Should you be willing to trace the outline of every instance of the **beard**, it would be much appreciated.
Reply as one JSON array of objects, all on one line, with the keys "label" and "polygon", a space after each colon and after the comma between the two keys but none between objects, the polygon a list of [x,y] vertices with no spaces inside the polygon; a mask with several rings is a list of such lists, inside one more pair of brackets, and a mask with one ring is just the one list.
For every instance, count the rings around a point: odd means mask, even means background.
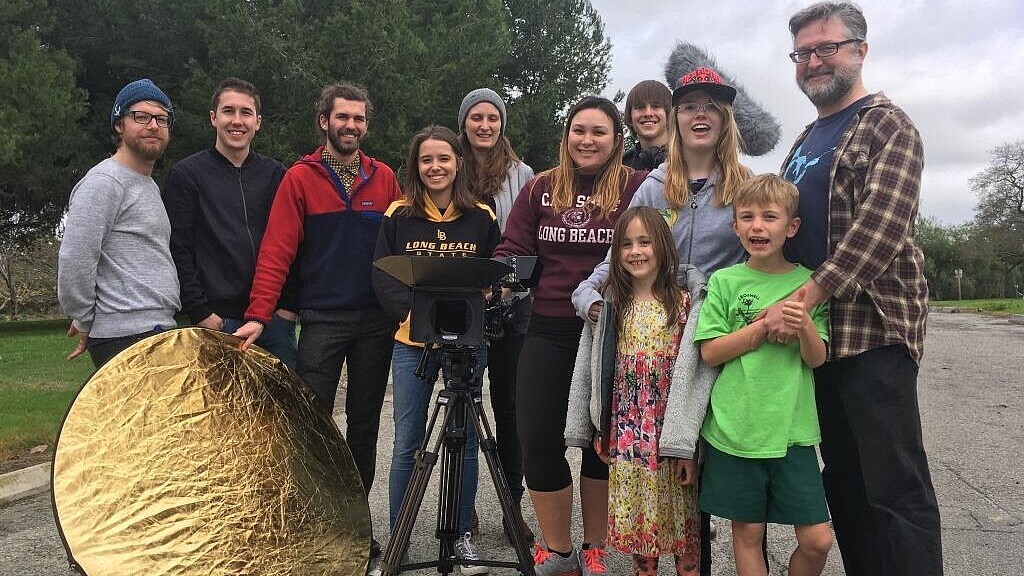
[{"label": "beard", "polygon": [[154,162],[162,156],[168,144],[168,139],[163,139],[156,143],[145,140],[139,135],[122,134],[122,140],[124,145],[135,154],[141,158],[150,162]]},{"label": "beard", "polygon": [[826,106],[838,103],[849,93],[856,83],[859,77],[860,69],[859,65],[848,67],[821,67],[819,71],[831,71],[832,75],[829,81],[825,84],[811,85],[807,76],[803,76],[798,83],[800,88],[812,103],[818,106]]},{"label": "beard", "polygon": [[[334,150],[343,155],[348,155],[356,152],[365,136],[365,133],[356,133],[356,139],[353,145],[344,144],[341,138],[341,131],[333,131],[328,133],[328,138],[330,143]],[[346,135],[353,135],[350,133]]]}]

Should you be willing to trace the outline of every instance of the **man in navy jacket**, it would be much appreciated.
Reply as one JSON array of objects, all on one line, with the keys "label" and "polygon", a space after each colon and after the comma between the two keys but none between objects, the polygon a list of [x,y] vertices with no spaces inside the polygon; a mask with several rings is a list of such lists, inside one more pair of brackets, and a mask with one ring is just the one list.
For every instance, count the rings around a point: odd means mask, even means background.
[{"label": "man in navy jacket", "polygon": [[[260,97],[251,83],[235,78],[226,78],[213,94],[210,116],[216,135],[215,144],[176,163],[167,176],[162,195],[172,228],[170,247],[181,287],[182,309],[196,326],[232,332],[242,325],[249,298],[261,241],[266,227],[271,206],[285,169],[280,162],[253,152],[250,145],[262,122]],[[285,290],[272,319],[257,343],[294,369],[296,362],[295,316],[290,290]]]}]

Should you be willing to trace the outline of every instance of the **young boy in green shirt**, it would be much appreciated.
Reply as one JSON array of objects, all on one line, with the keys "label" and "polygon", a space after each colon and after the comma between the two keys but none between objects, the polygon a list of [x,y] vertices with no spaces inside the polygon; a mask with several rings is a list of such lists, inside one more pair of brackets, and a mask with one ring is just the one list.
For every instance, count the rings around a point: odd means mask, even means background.
[{"label": "young boy in green shirt", "polygon": [[[723,368],[712,389],[710,406],[701,431],[707,447],[700,500],[701,510],[731,520],[736,565],[738,576],[766,576],[761,544],[767,522],[794,526],[798,544],[789,561],[790,576],[818,576],[822,571],[832,542],[823,487],[814,446],[821,441],[815,403],[812,368],[822,365],[826,357],[827,321],[826,303],[807,311],[799,287],[809,278],[812,271],[787,261],[782,253],[783,244],[797,232],[800,222],[797,216],[798,191],[792,184],[773,174],[754,177],[738,189],[733,200],[734,229],[749,257],[746,262],[716,271],[711,277],[695,335],[705,363]],[[789,342],[767,341],[761,311],[782,300],[787,324],[798,331],[798,341]]]}]

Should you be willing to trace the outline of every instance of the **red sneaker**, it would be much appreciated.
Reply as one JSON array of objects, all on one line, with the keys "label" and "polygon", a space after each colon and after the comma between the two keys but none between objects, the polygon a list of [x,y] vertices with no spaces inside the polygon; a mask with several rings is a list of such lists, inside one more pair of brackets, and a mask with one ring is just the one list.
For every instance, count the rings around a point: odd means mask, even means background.
[{"label": "red sneaker", "polygon": [[603,560],[608,553],[603,545],[585,545],[586,547],[581,549],[580,554],[581,576],[601,575],[606,574],[606,567]]}]

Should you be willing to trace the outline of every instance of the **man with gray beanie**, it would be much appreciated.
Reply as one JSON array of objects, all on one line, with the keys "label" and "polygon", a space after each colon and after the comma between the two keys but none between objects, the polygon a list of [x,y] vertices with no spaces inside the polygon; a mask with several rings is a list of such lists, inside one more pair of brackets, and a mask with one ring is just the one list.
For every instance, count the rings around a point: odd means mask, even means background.
[{"label": "man with gray beanie", "polygon": [[118,353],[138,341],[159,331],[175,326],[174,313],[180,309],[178,279],[169,248],[170,226],[157,186],[151,176],[154,165],[167,146],[173,121],[173,109],[170,99],[149,78],[128,83],[117,96],[109,119],[116,150],[112,156],[91,168],[72,190],[58,262],[58,299],[62,309],[72,320],[67,336],[78,336],[78,343],[67,359],[71,360],[87,350],[97,369]]}]

